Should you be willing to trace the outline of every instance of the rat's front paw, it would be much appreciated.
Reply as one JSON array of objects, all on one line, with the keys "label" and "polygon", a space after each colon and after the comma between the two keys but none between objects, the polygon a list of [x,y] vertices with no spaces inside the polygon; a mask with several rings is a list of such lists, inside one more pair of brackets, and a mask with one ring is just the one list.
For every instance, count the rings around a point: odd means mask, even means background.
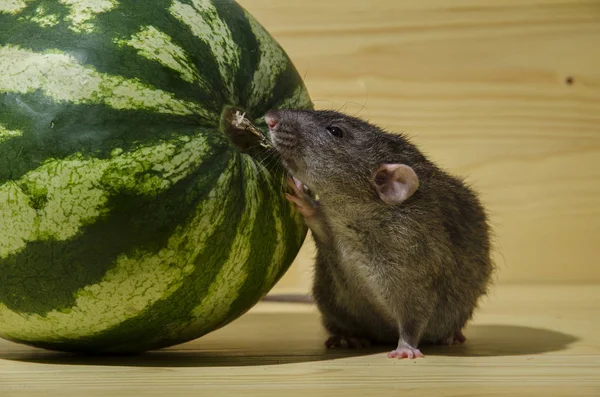
[{"label": "rat's front paw", "polygon": [[286,193],[286,199],[294,203],[299,213],[304,217],[304,221],[311,231],[318,244],[323,244],[327,245],[332,243],[331,233],[324,217],[318,200],[314,199],[309,193],[304,191],[304,188],[308,189],[298,180],[292,177],[288,179],[288,183],[294,194],[290,194]]},{"label": "rat's front paw", "polygon": [[359,338],[339,336],[332,336],[325,341],[325,346],[330,349],[333,348],[367,348],[371,345],[370,341],[364,338]]},{"label": "rat's front paw", "polygon": [[405,346],[400,346],[395,350],[388,353],[388,357],[391,358],[403,359],[406,358],[411,359],[424,357],[420,350],[407,345],[403,345]]},{"label": "rat's front paw", "polygon": [[292,177],[288,178],[288,184],[292,190],[294,194],[285,193],[285,196],[287,199],[295,204],[298,211],[306,218],[311,218],[316,216],[317,214],[316,202],[307,194],[303,191],[303,187],[302,183],[298,180]]}]

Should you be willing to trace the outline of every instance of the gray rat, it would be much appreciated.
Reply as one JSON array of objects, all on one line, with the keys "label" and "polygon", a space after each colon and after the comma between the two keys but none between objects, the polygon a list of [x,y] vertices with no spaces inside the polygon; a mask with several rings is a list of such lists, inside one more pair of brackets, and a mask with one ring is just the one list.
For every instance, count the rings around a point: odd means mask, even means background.
[{"label": "gray rat", "polygon": [[[274,148],[293,177],[289,182],[292,193],[285,196],[294,203],[312,232],[317,249],[312,295],[330,337],[326,342],[327,347],[359,347],[374,344],[398,344],[387,356],[391,358],[411,358],[422,357],[419,347],[423,343],[448,344],[465,342],[462,328],[471,318],[481,296],[487,292],[493,268],[490,252],[490,231],[486,213],[476,193],[461,180],[440,169],[403,135],[390,133],[363,120],[332,111],[275,110],[265,116]],[[314,199],[302,186],[306,187],[319,199]]]}]

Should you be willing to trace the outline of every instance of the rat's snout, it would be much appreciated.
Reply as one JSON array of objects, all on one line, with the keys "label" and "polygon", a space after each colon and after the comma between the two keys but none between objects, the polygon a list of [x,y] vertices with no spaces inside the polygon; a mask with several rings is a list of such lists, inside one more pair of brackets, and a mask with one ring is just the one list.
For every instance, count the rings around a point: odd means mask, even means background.
[{"label": "rat's snout", "polygon": [[301,130],[303,126],[299,117],[299,112],[283,109],[272,109],[265,114],[264,119],[269,129],[270,140],[274,148],[283,164],[291,173],[296,174],[303,179],[303,171],[306,167],[304,158],[305,148],[302,138],[302,132]]},{"label": "rat's snout", "polygon": [[277,114],[275,113],[277,112],[270,111],[272,112],[268,112],[265,116],[265,121],[268,127],[272,130],[276,128],[279,123],[279,119]]},{"label": "rat's snout", "polygon": [[290,121],[289,113],[284,110],[270,110],[264,117],[265,122],[269,128],[271,139],[275,149],[282,155],[286,157],[295,155],[293,154],[298,148],[298,140],[296,126],[292,119]]}]

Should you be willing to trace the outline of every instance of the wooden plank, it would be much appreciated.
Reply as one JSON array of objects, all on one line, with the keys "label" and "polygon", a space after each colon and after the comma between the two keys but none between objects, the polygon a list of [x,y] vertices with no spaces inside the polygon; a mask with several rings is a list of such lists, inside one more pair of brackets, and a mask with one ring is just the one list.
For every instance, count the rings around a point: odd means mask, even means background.
[{"label": "wooden plank", "polygon": [[517,286],[503,285],[495,289],[486,299],[472,324],[466,329],[467,343],[461,346],[423,348],[425,359],[408,361],[386,359],[385,350],[347,351],[326,351],[322,345],[324,338],[314,306],[306,305],[262,304],[234,323],[201,339],[162,351],[134,357],[85,358],[38,350],[0,340],[0,397],[148,396],[188,396],[205,395],[248,396],[315,395],[332,396],[397,395],[403,391],[415,396],[600,396],[600,316],[600,286]]},{"label": "wooden plank", "polygon": [[[286,49],[305,78],[312,97],[319,108],[341,109],[366,118],[391,130],[406,132],[441,166],[464,177],[480,191],[489,209],[496,234],[496,260],[499,266],[499,280],[503,282],[544,281],[600,282],[600,134],[600,2],[596,0],[402,0],[357,1],[339,0],[290,0],[282,3],[269,0],[240,0],[241,4],[254,14]],[[282,287],[308,287],[313,246],[309,243],[286,278],[281,282]]]}]

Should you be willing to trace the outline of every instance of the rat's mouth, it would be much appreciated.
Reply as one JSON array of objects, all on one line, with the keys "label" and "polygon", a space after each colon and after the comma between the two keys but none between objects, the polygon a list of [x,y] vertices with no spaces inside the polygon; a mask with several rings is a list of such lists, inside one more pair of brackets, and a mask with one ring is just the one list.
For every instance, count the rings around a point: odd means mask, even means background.
[{"label": "rat's mouth", "polygon": [[270,129],[271,141],[275,150],[279,155],[284,165],[291,171],[292,171],[296,168],[295,165],[294,157],[296,146],[295,138],[291,134],[284,132],[272,129]]}]

